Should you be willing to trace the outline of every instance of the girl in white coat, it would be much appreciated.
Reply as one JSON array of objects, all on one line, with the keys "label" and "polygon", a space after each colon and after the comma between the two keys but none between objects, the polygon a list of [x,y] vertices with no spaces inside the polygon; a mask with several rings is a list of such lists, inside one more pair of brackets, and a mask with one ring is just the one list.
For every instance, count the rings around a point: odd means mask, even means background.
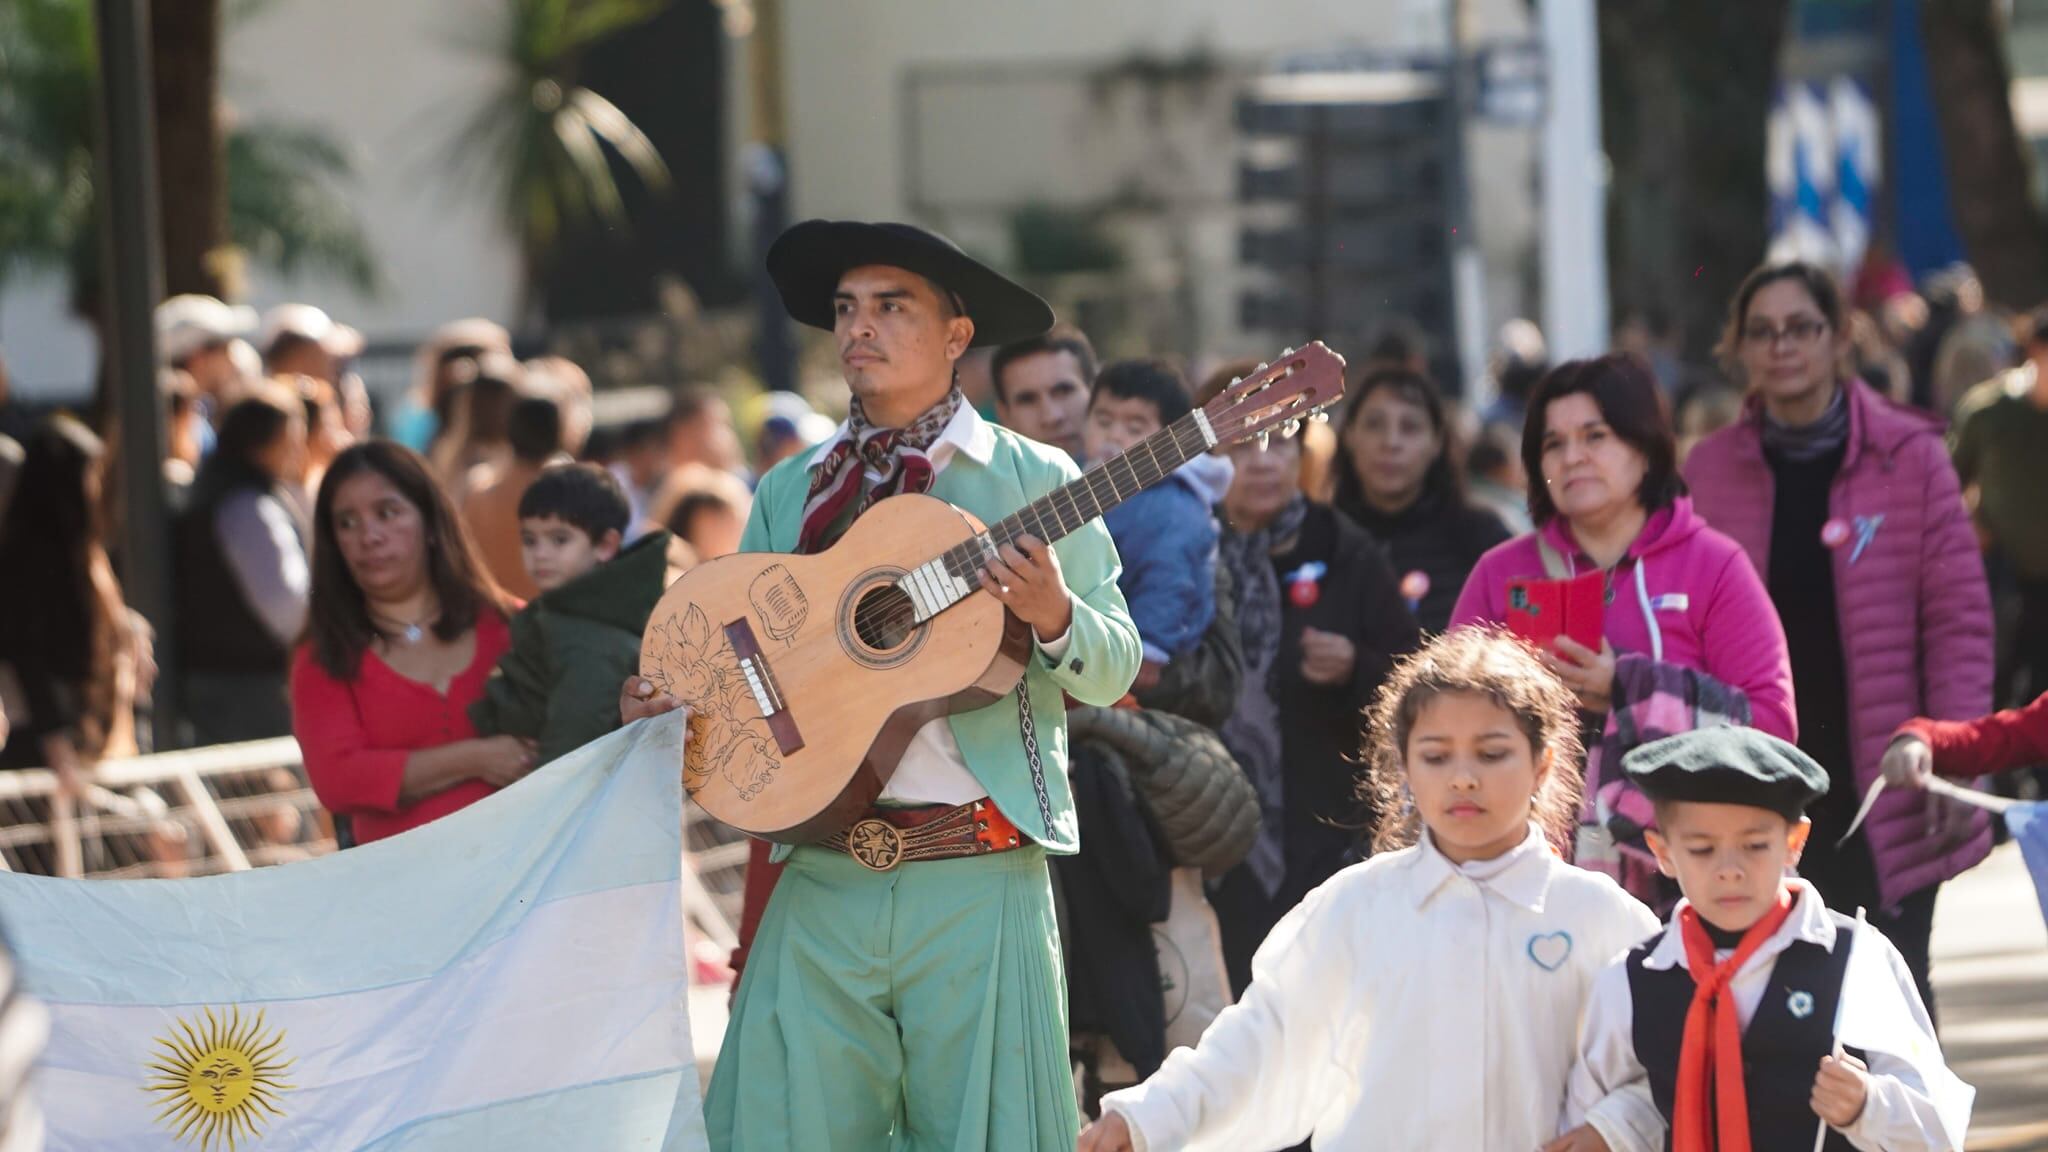
[{"label": "girl in white coat", "polygon": [[1317,1149],[1488,1152],[1605,1148],[1600,1131],[1660,1132],[1662,1123],[1647,1092],[1623,1091],[1600,1101],[1559,1135],[1581,1013],[1594,978],[1606,964],[1658,929],[1652,914],[1603,875],[1572,868],[1556,854],[1576,819],[1580,752],[1572,695],[1520,641],[1492,631],[1464,628],[1434,641],[1395,670],[1372,710],[1369,786],[1383,815],[1375,840],[1381,854],[1335,875],[1283,918],[1260,947],[1245,997],[1213,1022],[1196,1049],[1178,1049],[1147,1082],[1104,1098],[1104,1117],[1080,1136],[1079,1152],[1273,1149],[1310,1139]]}]

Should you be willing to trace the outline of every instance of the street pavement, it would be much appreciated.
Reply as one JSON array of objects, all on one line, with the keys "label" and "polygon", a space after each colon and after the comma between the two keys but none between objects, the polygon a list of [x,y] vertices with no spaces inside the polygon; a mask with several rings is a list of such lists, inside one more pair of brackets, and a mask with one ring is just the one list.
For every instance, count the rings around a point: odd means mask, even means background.
[{"label": "street pavement", "polygon": [[1968,1143],[1969,1152],[2048,1152],[2048,927],[2016,846],[2000,847],[1985,863],[1944,886],[1937,902],[1932,950],[1941,1042],[1952,1069],[1979,1090]]}]

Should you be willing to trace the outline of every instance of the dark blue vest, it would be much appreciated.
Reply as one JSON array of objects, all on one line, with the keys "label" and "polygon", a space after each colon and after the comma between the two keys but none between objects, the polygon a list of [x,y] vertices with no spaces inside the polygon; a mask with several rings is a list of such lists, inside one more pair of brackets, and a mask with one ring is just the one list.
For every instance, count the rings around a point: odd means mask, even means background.
[{"label": "dark blue vest", "polygon": [[[1819,1122],[1809,1102],[1820,1059],[1833,1050],[1833,1031],[1855,922],[1832,913],[1838,935],[1832,952],[1805,940],[1794,941],[1774,961],[1769,983],[1742,1037],[1744,1079],[1752,1147],[1759,1152],[1810,1152]],[[1674,1111],[1675,1088],[1686,1018],[1696,986],[1688,970],[1675,965],[1667,970],[1647,970],[1642,963],[1661,939],[1661,935],[1630,952],[1626,963],[1633,1008],[1633,1040],[1639,1063],[1645,1068],[1656,1105],[1668,1123]],[[1827,1152],[1853,1152],[1853,1144],[1832,1129],[1824,1146]],[[1849,1053],[1861,1059],[1865,1054],[1851,1047]],[[1668,1130],[1664,1147],[1672,1148]]]}]

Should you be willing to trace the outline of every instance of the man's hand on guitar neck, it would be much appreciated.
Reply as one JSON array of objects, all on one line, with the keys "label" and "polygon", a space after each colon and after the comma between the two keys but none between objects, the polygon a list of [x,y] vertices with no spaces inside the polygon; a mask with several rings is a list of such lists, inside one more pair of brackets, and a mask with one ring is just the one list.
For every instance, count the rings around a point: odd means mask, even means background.
[{"label": "man's hand on guitar neck", "polygon": [[1034,636],[1041,645],[1064,636],[1072,624],[1072,602],[1054,550],[1034,536],[1025,535],[1000,548],[998,556],[981,574],[982,587],[1034,630]]}]

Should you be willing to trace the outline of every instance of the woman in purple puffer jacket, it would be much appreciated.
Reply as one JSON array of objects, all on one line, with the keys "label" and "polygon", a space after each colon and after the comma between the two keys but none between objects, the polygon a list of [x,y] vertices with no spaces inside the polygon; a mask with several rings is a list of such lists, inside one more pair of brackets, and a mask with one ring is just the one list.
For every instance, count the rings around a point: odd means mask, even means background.
[{"label": "woman in purple puffer jacket", "polygon": [[1848,343],[1838,288],[1827,273],[1804,263],[1761,267],[1746,279],[1734,301],[1722,352],[1751,393],[1742,420],[1699,443],[1684,468],[1701,514],[1742,545],[1765,580],[1786,629],[1793,670],[1800,746],[1830,770],[1830,792],[1809,811],[1815,825],[1799,869],[1837,910],[1861,907],[1906,957],[1929,1007],[1928,946],[1937,887],[1985,857],[1991,841],[1986,817],[1921,793],[1885,793],[1856,834],[1837,849],[1898,725],[1916,716],[1960,720],[1990,711],[1994,625],[1980,552],[1937,421],[1894,405],[1840,368]]}]

